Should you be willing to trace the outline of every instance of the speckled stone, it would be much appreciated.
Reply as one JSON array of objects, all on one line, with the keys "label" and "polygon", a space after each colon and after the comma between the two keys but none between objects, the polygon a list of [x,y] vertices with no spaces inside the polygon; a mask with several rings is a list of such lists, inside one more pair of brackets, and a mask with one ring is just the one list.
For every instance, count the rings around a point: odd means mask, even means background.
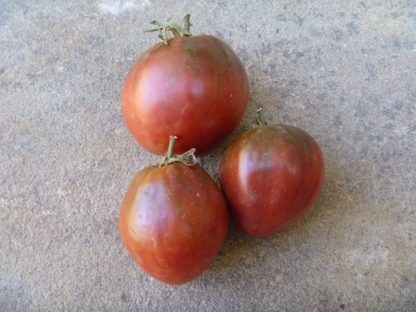
[{"label": "speckled stone", "polygon": [[[322,1],[281,0],[277,1],[180,1],[144,0],[14,1],[0,0],[0,311],[402,311],[416,311],[416,4],[414,0]],[[263,105],[270,122],[284,122],[303,128],[315,137],[322,147],[326,161],[326,181],[321,197],[307,217],[284,232],[264,239],[249,239],[233,227],[225,245],[211,268],[199,279],[180,287],[163,285],[144,274],[129,257],[120,240],[117,225],[119,203],[134,172],[159,159],[138,147],[124,126],[120,110],[120,91],[124,76],[139,54],[157,41],[156,35],[143,33],[152,19],[172,16],[178,19],[186,12],[192,13],[193,34],[208,33],[218,36],[231,45],[246,65],[251,85],[251,102],[242,123],[229,139],[202,160],[203,166],[218,180],[218,159],[231,139],[250,127],[257,105]]]}]

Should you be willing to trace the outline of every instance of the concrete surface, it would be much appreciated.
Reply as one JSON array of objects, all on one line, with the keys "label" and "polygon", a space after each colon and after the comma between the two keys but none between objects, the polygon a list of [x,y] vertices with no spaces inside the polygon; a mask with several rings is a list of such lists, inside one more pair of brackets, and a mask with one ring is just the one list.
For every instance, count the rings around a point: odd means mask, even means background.
[{"label": "concrete surface", "polygon": [[[222,1],[103,0],[97,1],[0,1],[0,311],[357,311],[416,311],[416,4],[415,0],[341,1],[252,1],[244,0]],[[232,46],[246,64],[251,84],[251,102],[243,121],[233,137],[249,127],[257,105],[262,103],[270,121],[294,124],[310,132],[321,144],[326,160],[326,183],[320,200],[306,218],[283,233],[264,239],[250,240],[233,228],[221,253],[210,269],[200,279],[181,287],[165,286],[153,280],[140,271],[121,244],[117,227],[119,204],[133,173],[158,159],[146,153],[135,144],[122,123],[119,100],[123,77],[138,55],[157,40],[156,35],[142,33],[152,19],[172,16],[178,19],[186,12],[192,13],[193,33],[207,32],[221,37]],[[218,179],[217,162],[228,141],[201,162]]]}]

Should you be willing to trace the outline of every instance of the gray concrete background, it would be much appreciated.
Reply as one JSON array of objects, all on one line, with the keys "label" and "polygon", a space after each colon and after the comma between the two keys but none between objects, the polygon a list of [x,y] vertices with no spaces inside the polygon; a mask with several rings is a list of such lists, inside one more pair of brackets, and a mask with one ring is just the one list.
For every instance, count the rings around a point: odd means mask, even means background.
[{"label": "gray concrete background", "polygon": [[[416,311],[416,4],[415,0],[343,1],[172,1],[150,0],[0,1],[0,311],[382,311]],[[117,227],[119,203],[131,178],[138,169],[158,160],[137,146],[123,125],[120,109],[120,89],[124,76],[139,54],[157,41],[156,35],[142,33],[152,19],[172,16],[179,20],[186,11],[192,14],[193,32],[217,35],[231,45],[246,65],[251,85],[251,102],[241,125],[234,133],[234,137],[249,127],[257,105],[262,104],[268,113],[268,121],[294,124],[310,132],[320,143],[326,159],[326,182],[320,199],[306,218],[283,233],[264,239],[248,239],[232,228],[227,242],[212,267],[200,279],[181,287],[163,286],[140,271],[121,244]],[[214,177],[218,178],[217,163],[229,140],[201,161]]]}]

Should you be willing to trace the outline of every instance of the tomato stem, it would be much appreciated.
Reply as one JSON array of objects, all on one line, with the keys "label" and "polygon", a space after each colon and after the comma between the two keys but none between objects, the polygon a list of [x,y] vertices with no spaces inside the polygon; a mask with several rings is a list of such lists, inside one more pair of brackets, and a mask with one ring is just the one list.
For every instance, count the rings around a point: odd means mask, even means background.
[{"label": "tomato stem", "polygon": [[169,40],[173,37],[179,37],[192,36],[192,33],[190,32],[190,28],[192,25],[190,22],[190,14],[186,14],[183,18],[182,25],[176,24],[178,23],[170,22],[171,18],[164,21],[155,20],[150,23],[157,27],[153,29],[145,30],[145,32],[153,32],[157,31],[159,33],[158,36],[167,46]]},{"label": "tomato stem", "polygon": [[255,111],[257,112],[257,116],[255,122],[257,126],[266,126],[267,124],[267,123],[264,118],[263,109],[264,108],[260,107]]},{"label": "tomato stem", "polygon": [[172,158],[173,154],[173,149],[175,141],[177,138],[176,136],[172,135],[171,134],[169,138],[169,142],[168,149],[166,155],[166,160],[168,160]]},{"label": "tomato stem", "polygon": [[190,14],[186,14],[183,18],[183,23],[182,25],[183,27],[186,31],[187,32],[183,34],[186,36],[190,36],[191,35],[190,28],[192,25],[190,21],[190,16],[191,16]]},{"label": "tomato stem", "polygon": [[169,139],[169,143],[167,152],[163,160],[160,164],[159,167],[160,167],[174,163],[182,163],[188,166],[190,166],[194,165],[199,162],[197,158],[196,159],[195,153],[196,149],[194,148],[191,149],[182,154],[177,155],[173,155],[174,148],[174,144],[177,138],[176,136],[172,135],[170,135]]}]

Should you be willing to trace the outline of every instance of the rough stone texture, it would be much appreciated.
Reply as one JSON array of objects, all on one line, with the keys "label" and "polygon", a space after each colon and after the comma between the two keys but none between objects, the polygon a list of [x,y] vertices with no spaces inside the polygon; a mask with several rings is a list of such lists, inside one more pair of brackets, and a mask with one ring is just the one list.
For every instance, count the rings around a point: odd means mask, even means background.
[{"label": "rough stone texture", "polygon": [[[287,311],[416,311],[416,4],[415,0],[365,1],[303,1],[299,0],[259,1],[240,0],[224,1],[101,0],[97,1],[14,1],[0,0],[0,311]],[[310,132],[320,143],[326,159],[326,182],[320,199],[304,220],[282,233],[265,239],[248,239],[233,228],[225,245],[212,267],[199,279],[180,287],[162,285],[140,271],[122,246],[117,229],[118,206],[128,184],[135,171],[158,159],[137,146],[125,128],[121,117],[119,99],[123,78],[138,55],[157,40],[154,34],[143,34],[152,19],[172,16],[179,19],[186,12],[192,13],[195,34],[206,32],[219,36],[233,47],[246,65],[251,85],[251,102],[243,121],[232,137],[249,128],[257,105],[262,103],[270,121],[294,124]],[[201,161],[214,177],[218,178],[218,160],[230,139]]]}]

